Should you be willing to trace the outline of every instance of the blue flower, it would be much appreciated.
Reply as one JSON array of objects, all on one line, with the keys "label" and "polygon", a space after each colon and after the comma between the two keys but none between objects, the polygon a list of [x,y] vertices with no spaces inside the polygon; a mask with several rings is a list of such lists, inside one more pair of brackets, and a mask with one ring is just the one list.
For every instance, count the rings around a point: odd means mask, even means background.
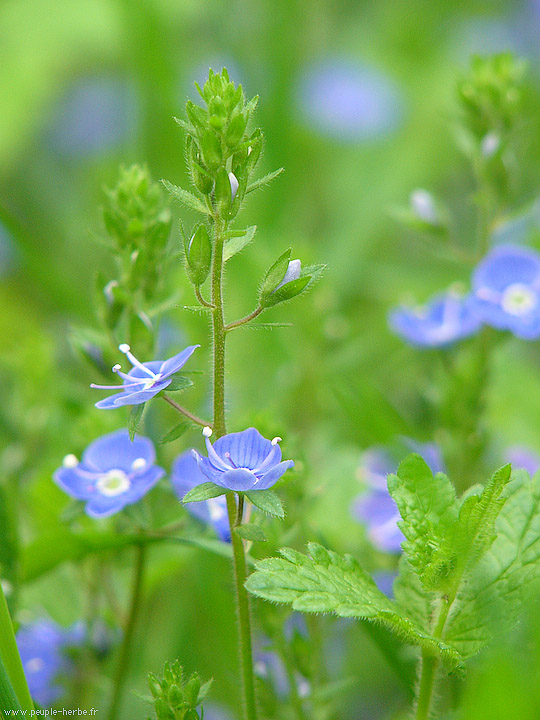
[{"label": "blue flower", "polygon": [[[362,454],[360,465],[360,472],[361,478],[367,487],[367,492],[361,495],[354,501],[352,509],[353,515],[367,526],[369,538],[376,547],[384,552],[395,553],[401,552],[401,544],[405,538],[397,524],[401,519],[398,509],[387,488],[387,475],[396,472],[397,464],[385,449],[375,447],[367,450]],[[443,470],[442,459],[438,447],[432,443],[418,443],[408,438],[403,438],[403,442],[412,450],[421,454],[434,474]]]},{"label": "blue flower", "polygon": [[382,570],[380,571],[376,571],[373,575],[373,579],[379,590],[390,598],[393,598],[393,583],[397,576],[397,572],[386,571]]},{"label": "blue flower", "polygon": [[361,141],[383,136],[396,129],[402,120],[403,112],[401,93],[389,77],[376,69],[358,62],[353,58],[336,58],[322,59],[308,68],[300,79],[298,97],[300,112],[308,123],[326,135],[349,141]]},{"label": "blue flower", "polygon": [[152,442],[147,438],[136,436],[131,443],[128,430],[119,430],[95,440],[84,452],[80,463],[74,455],[66,456],[63,466],[54,473],[54,480],[63,490],[73,497],[87,502],[86,513],[92,517],[106,517],[122,510],[126,505],[136,503],[152,488],[165,473],[163,469],[155,465],[155,451]]},{"label": "blue flower", "polygon": [[412,345],[422,347],[440,347],[445,346],[476,333],[482,323],[475,311],[475,304],[471,296],[462,297],[451,290],[444,294],[438,295],[431,299],[427,305],[413,309],[402,307],[391,312],[389,322],[392,329]]},{"label": "blue flower", "polygon": [[28,685],[32,698],[42,706],[48,707],[61,698],[65,691],[58,681],[60,676],[68,676],[74,672],[74,663],[64,654],[67,649],[81,645],[84,640],[84,627],[81,623],[77,623],[69,628],[64,628],[50,620],[40,620],[18,629],[16,640]]},{"label": "blue flower", "polygon": [[281,461],[282,455],[278,442],[282,439],[277,437],[270,441],[266,439],[254,428],[226,435],[218,439],[212,447],[209,438],[212,432],[210,428],[203,428],[208,453],[208,457],[202,457],[196,450],[192,451],[202,473],[212,482],[229,490],[243,492],[268,489],[290,468],[294,465],[293,460]]},{"label": "blue flower", "polygon": [[127,374],[121,371],[121,367],[118,363],[111,369],[124,380],[123,385],[110,386],[91,384],[91,388],[102,389],[121,389],[123,390],[96,403],[96,407],[102,409],[109,409],[122,406],[142,404],[169,386],[172,381],[172,376],[182,368],[193,353],[200,345],[189,346],[180,353],[165,361],[152,361],[141,364],[130,351],[130,346],[126,344],[119,345],[119,350],[126,355],[133,367]]},{"label": "blue flower", "polygon": [[[220,539],[226,542],[230,542],[231,538],[225,497],[221,496],[204,502],[189,503],[185,506],[190,513],[206,524],[212,525]],[[181,501],[186,493],[194,487],[207,481],[206,477],[200,471],[197,462],[190,451],[179,456],[174,462],[171,475],[171,480],[175,493]]]},{"label": "blue flower", "polygon": [[519,446],[512,446],[506,449],[505,457],[506,461],[511,463],[514,468],[519,469],[524,469],[532,476],[536,474],[540,467],[540,456],[536,453],[525,447]]},{"label": "blue flower", "polygon": [[502,245],[493,249],[478,265],[473,275],[472,282],[474,297],[474,309],[483,322],[498,329],[509,330],[518,337],[525,339],[535,339],[540,337],[540,254],[532,249],[514,245]]}]

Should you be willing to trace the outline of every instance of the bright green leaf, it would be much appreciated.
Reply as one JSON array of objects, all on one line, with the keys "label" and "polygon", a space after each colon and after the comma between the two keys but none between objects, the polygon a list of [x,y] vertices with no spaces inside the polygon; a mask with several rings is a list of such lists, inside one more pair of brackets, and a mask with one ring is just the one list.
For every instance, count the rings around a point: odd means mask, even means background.
[{"label": "bright green leaf", "polygon": [[284,509],[279,496],[273,491],[269,489],[267,490],[254,490],[245,493],[246,497],[250,500],[251,503],[264,512],[270,515],[282,518],[284,517]]},{"label": "bright green leaf", "polygon": [[240,537],[246,540],[256,542],[260,542],[268,540],[263,529],[259,526],[251,523],[247,523],[239,526],[234,529],[234,532]]},{"label": "bright green leaf", "polygon": [[228,490],[211,482],[206,482],[191,489],[183,498],[183,503],[198,502],[203,501],[226,494]]}]

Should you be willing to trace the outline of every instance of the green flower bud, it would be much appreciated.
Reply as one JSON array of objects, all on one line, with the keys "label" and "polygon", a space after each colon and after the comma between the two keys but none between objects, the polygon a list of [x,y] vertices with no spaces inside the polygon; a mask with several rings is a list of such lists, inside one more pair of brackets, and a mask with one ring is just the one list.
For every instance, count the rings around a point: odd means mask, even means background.
[{"label": "green flower bud", "polygon": [[229,148],[235,148],[242,140],[247,124],[247,117],[242,113],[238,113],[232,117],[232,118],[227,129],[225,139]]},{"label": "green flower bud", "polygon": [[169,688],[168,693],[168,701],[172,708],[176,708],[181,705],[184,699],[184,695],[180,687],[176,684],[172,684]]},{"label": "green flower bud", "polygon": [[162,693],[162,689],[161,684],[157,677],[151,672],[148,676],[148,684],[151,694],[152,692],[153,697],[157,699],[157,698],[161,697]]},{"label": "green flower bud", "polygon": [[155,713],[156,711],[157,720],[175,720],[174,715],[168,704],[165,700],[159,698],[155,701],[154,705]]},{"label": "green flower bud", "polygon": [[201,683],[200,679],[197,673],[194,673],[190,678],[186,684],[184,688],[184,696],[185,700],[191,707],[195,707],[197,704]]},{"label": "green flower bud", "polygon": [[212,254],[212,247],[208,232],[205,225],[200,225],[193,234],[190,241],[184,247],[187,266],[189,276],[193,284],[198,287],[206,280],[210,271]]},{"label": "green flower bud", "polygon": [[203,156],[205,164],[209,169],[217,169],[223,160],[220,140],[214,131],[210,129],[206,129],[204,132],[201,143],[202,156]]}]

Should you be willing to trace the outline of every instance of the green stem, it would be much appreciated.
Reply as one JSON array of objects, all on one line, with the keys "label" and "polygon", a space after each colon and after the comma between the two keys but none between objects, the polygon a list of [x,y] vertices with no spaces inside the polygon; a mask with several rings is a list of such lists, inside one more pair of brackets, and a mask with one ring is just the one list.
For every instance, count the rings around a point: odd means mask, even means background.
[{"label": "green stem", "polygon": [[182,406],[177,403],[173,400],[167,395],[163,393],[163,397],[166,402],[186,417],[191,420],[195,423],[203,427],[210,426],[209,423],[200,418],[192,413]]},{"label": "green stem", "polygon": [[140,604],[145,562],[146,554],[146,548],[144,544],[141,544],[136,547],[136,562],[131,594],[131,601],[121,649],[120,656],[114,681],[114,686],[113,695],[109,712],[109,720],[115,720],[118,716],[131,655],[134,632],[137,620]]},{"label": "green stem", "polygon": [[[423,650],[421,655],[420,670],[420,677],[418,689],[415,720],[429,720],[434,695],[435,683],[440,659],[427,650]],[[443,597],[441,600],[442,605],[432,634],[434,638],[441,639],[443,635],[444,629],[449,612],[455,598],[457,590],[449,597]]]},{"label": "green stem", "polygon": [[16,642],[11,619],[8,609],[3,590],[0,583],[0,656],[6,669],[7,678],[13,689],[17,697],[21,707],[30,714],[34,709],[33,701],[30,695],[23,668]]},{"label": "green stem", "polygon": [[259,306],[253,312],[246,316],[234,322],[230,323],[225,326],[225,333],[231,330],[246,324],[255,318],[263,312],[264,308]]},{"label": "green stem", "polygon": [[[243,497],[236,504],[234,493],[227,493],[226,498],[231,535],[231,540],[233,555],[233,566],[236,594],[239,635],[245,716],[246,720],[257,720],[257,715],[251,632],[249,598],[244,585],[247,578],[246,556],[243,541],[234,531],[235,527],[241,524],[243,515]],[[217,214],[214,218],[214,246],[211,283],[211,296],[214,307],[212,312],[213,348],[213,384],[214,416],[213,431],[218,438],[226,433],[225,408],[225,331],[222,288],[223,280],[223,252],[226,224]]]}]

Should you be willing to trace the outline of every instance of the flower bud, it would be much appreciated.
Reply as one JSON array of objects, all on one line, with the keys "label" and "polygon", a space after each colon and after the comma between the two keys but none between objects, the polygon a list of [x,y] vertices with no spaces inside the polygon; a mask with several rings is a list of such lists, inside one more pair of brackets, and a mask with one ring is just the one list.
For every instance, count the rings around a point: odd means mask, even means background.
[{"label": "flower bud", "polygon": [[298,258],[289,262],[286,272],[281,282],[277,286],[273,292],[275,292],[280,288],[291,281],[296,280],[300,277],[301,269],[301,262]]},{"label": "flower bud", "polygon": [[245,131],[247,123],[247,117],[242,113],[238,113],[232,117],[226,132],[226,143],[229,148],[235,148],[241,141]]},{"label": "flower bud", "polygon": [[210,271],[212,254],[212,245],[205,225],[200,225],[193,234],[191,239],[185,248],[185,255],[188,272],[190,279],[194,285],[198,287],[204,283]]}]

